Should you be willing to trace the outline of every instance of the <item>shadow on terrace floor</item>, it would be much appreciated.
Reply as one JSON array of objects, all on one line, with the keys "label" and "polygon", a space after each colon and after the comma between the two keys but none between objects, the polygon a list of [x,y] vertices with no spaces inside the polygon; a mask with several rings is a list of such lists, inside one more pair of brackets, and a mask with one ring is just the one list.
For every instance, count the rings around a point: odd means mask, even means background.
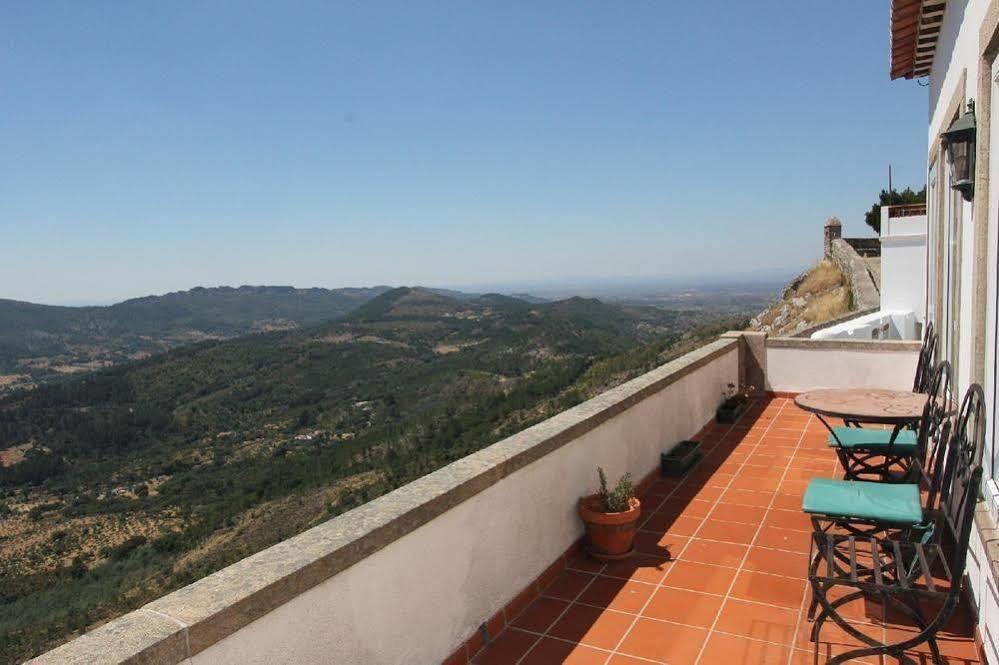
[{"label": "shadow on terrace floor", "polygon": [[[838,461],[826,444],[826,430],[816,418],[796,408],[790,399],[758,399],[734,427],[709,423],[699,435],[705,456],[683,479],[659,479],[642,495],[643,515],[636,544],[638,554],[629,561],[603,564],[579,553],[507,607],[503,619],[506,628],[470,661],[479,665],[564,663],[630,665],[661,663],[672,665],[759,664],[801,665],[820,662],[858,644],[830,621],[825,624],[817,647],[808,638],[806,577],[811,524],[799,507],[808,480],[816,476],[839,477]],[[963,605],[939,643],[948,664],[978,663],[971,617]],[[903,622],[886,621],[879,604],[870,600],[853,602],[842,612],[856,620],[861,629],[879,640],[913,628]],[[918,663],[931,663],[925,644],[910,654]],[[879,656],[856,662],[881,663]]]}]

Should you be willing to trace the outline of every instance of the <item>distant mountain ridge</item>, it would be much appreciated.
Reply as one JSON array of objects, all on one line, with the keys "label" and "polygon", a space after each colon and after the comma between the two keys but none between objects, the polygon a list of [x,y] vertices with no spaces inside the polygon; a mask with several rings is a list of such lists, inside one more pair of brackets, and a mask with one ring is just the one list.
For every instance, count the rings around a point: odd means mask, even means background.
[{"label": "distant mountain ridge", "polygon": [[0,374],[9,372],[37,378],[54,373],[67,373],[142,357],[200,339],[233,337],[253,332],[289,328],[341,318],[369,300],[389,290],[388,286],[332,289],[316,288],[301,289],[288,286],[242,286],[238,287],[196,287],[189,290],[131,299],[113,305],[74,307],[42,305],[0,298]]},{"label": "distant mountain ridge", "polygon": [[[329,289],[245,285],[237,287],[195,287],[188,290],[135,298],[107,306],[52,306],[0,298],[0,393],[59,375],[85,371],[141,358],[204,339],[228,339],[247,334],[287,329],[341,319],[370,304],[358,317],[381,317],[381,308],[391,302],[401,316],[420,313],[429,317],[450,309],[457,310],[485,296],[445,289],[379,286]],[[521,299],[489,294],[497,302],[526,303]]]}]

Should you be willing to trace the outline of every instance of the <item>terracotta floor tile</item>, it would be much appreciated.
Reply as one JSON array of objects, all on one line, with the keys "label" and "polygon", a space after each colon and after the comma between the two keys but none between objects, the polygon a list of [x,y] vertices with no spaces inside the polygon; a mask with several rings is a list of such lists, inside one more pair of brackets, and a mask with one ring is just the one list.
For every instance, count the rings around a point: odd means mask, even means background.
[{"label": "terracotta floor tile", "polygon": [[721,612],[715,630],[751,638],[792,646],[794,645],[799,613],[798,609],[781,608],[729,598]]},{"label": "terracotta floor tile", "polygon": [[669,559],[676,558],[690,538],[669,533],[662,534],[654,532],[638,531],[635,538],[635,550],[640,553],[649,554]]},{"label": "terracotta floor tile", "polygon": [[795,424],[788,422],[779,416],[770,423],[768,431],[768,439],[773,438],[788,438],[796,440],[801,436],[804,430],[804,423],[800,424]]},{"label": "terracotta floor tile", "polygon": [[733,522],[728,522],[707,518],[695,536],[701,538],[747,545],[752,542],[759,527],[758,524],[748,524]]},{"label": "terracotta floor tile", "polygon": [[741,571],[737,577],[731,593],[731,597],[795,609],[799,608],[805,592],[805,581],[796,579],[777,576],[751,571]]},{"label": "terracotta floor tile", "polygon": [[654,584],[658,584],[671,566],[676,564],[664,558],[645,554],[636,554],[629,559],[608,563],[601,574],[615,578],[628,579]]},{"label": "terracotta floor tile", "polygon": [[[847,633],[831,620],[823,623],[817,647],[817,652],[821,658],[827,659],[864,645],[862,642]],[[812,622],[801,621],[797,635],[796,644],[798,649],[816,651],[816,644],[811,641]],[[859,623],[852,624],[860,631],[881,642],[884,638],[882,626]],[[859,663],[867,663],[876,664],[880,663],[880,658],[874,654],[851,659]]]},{"label": "terracotta floor tile", "polygon": [[745,477],[768,478],[776,480],[780,480],[786,473],[785,465],[775,466],[756,466],[747,463],[739,473],[740,476]]},{"label": "terracotta floor tile", "polygon": [[785,529],[798,530],[808,532],[813,530],[809,515],[799,510],[772,509],[768,514],[764,522],[764,526],[772,526]]},{"label": "terracotta floor tile", "polygon": [[800,511],[802,507],[802,497],[794,494],[777,494],[774,498],[773,507],[775,508],[787,510],[796,510]]},{"label": "terracotta floor tile", "polygon": [[552,665],[556,663],[566,665],[603,665],[608,657],[608,653],[584,645],[571,643],[546,637],[540,640],[520,662],[524,665]]},{"label": "terracotta floor tile", "polygon": [[660,493],[669,493],[680,483],[680,479],[670,478],[661,478],[654,481],[649,487],[649,491]]},{"label": "terracotta floor tile", "polygon": [[568,568],[585,572],[599,572],[603,567],[603,563],[595,560],[591,558],[583,552],[578,552],[570,558],[567,564]]},{"label": "terracotta floor tile", "polygon": [[571,570],[564,570],[561,575],[542,591],[542,595],[568,600],[574,599],[590,581],[594,579],[594,574]]},{"label": "terracotta floor tile", "polygon": [[714,633],[709,640],[701,658],[701,663],[727,663],[745,665],[785,665],[790,655],[790,647],[718,633]]},{"label": "terracotta floor tile", "polygon": [[819,460],[824,464],[829,462],[829,460],[833,460],[833,466],[838,466],[838,463],[834,457],[830,457],[830,452],[827,448],[823,449],[819,448],[800,448],[795,454],[795,459],[802,459]]},{"label": "terracotta floor tile", "polygon": [[544,632],[555,620],[562,611],[569,605],[569,601],[546,597],[539,597],[521,614],[512,621],[512,626],[535,632]]},{"label": "terracotta floor tile", "polygon": [[708,628],[712,625],[724,600],[722,596],[709,595],[697,592],[660,586],[656,591],[651,600],[642,612],[644,616],[700,627]]},{"label": "terracotta floor tile", "polygon": [[657,587],[653,585],[614,578],[600,576],[577,598],[577,602],[612,609],[618,611],[637,614],[650,598]]},{"label": "terracotta floor tile", "polygon": [[793,448],[800,444],[805,433],[802,428],[784,427],[775,426],[770,428],[765,437],[765,445],[768,449],[774,447]]},{"label": "terracotta floor tile", "polygon": [[733,481],[730,487],[732,489],[736,489],[751,490],[761,492],[770,492],[775,491],[780,484],[780,477],[769,477],[763,478],[739,475]]},{"label": "terracotta floor tile", "polygon": [[723,542],[718,542],[694,538],[688,544],[679,558],[683,560],[721,566],[738,567],[741,563],[748,549],[747,545]]},{"label": "terracotta floor tile", "polygon": [[642,492],[637,496],[640,500],[642,510],[644,514],[650,514],[661,509],[663,502],[666,501],[669,494],[654,492]]},{"label": "terracotta floor tile", "polygon": [[640,529],[660,533],[669,532],[679,535],[692,535],[700,525],[703,518],[679,515],[671,510],[661,510],[651,514],[644,522],[640,523]]},{"label": "terracotta floor tile", "polygon": [[[961,637],[937,635],[937,644],[941,655],[955,660],[967,662],[977,662],[978,657],[976,644],[973,636]],[[915,636],[918,632],[914,630],[889,627],[886,630],[886,638],[889,642],[896,643]],[[925,642],[907,650],[912,655],[922,654],[927,655],[931,653],[928,643]]]},{"label": "terracotta floor tile", "polygon": [[[701,500],[714,501],[718,499],[724,492],[724,488],[720,487],[710,487],[690,485],[682,485],[675,491],[675,496],[680,497],[687,497]],[[739,481],[737,477],[733,482]]]},{"label": "terracotta floor tile", "polygon": [[712,511],[710,517],[714,519],[731,522],[737,522],[758,525],[763,521],[768,510],[762,506],[745,505],[721,502],[718,502]]},{"label": "terracotta floor tile", "polygon": [[[798,648],[793,649],[790,665],[827,665],[829,658],[823,654],[817,654],[812,644],[812,648],[807,650]],[[849,660],[848,665],[866,665],[867,661]],[[898,662],[890,658],[885,663],[885,665],[894,665]],[[924,663],[919,663],[919,665],[933,665],[929,662]],[[966,663],[962,665],[970,665]]]},{"label": "terracotta floor tile", "polygon": [[731,473],[720,471],[710,470],[696,473],[692,473],[687,477],[692,484],[710,487],[718,487],[725,488],[735,476]]},{"label": "terracotta floor tile", "polygon": [[[880,602],[874,598],[861,597],[838,606],[837,610],[843,617],[865,623],[883,623],[885,612]],[[834,601],[855,590],[844,587],[828,590],[827,595],[830,600]],[[805,595],[806,611],[807,604],[811,602],[811,588],[808,588]]]},{"label": "terracotta floor tile", "polygon": [[664,532],[679,520],[681,525],[680,530],[683,530],[682,526],[685,521],[689,523],[691,529],[695,529],[700,522],[700,518],[688,517],[686,518],[682,517],[673,510],[656,510],[646,515],[644,520],[638,523],[639,528],[648,531]]},{"label": "terracotta floor tile", "polygon": [[765,547],[803,553],[809,552],[811,541],[811,533],[803,531],[784,529],[772,526],[764,525],[760,530],[759,536],[753,544]]},{"label": "terracotta floor tile", "polygon": [[508,620],[514,618],[523,612],[539,595],[537,588],[533,585],[523,590],[514,597],[504,608],[504,612],[505,616]]},{"label": "terracotta floor tile", "polygon": [[750,550],[742,569],[792,577],[806,579],[809,559],[806,553],[784,551],[753,546]]},{"label": "terracotta floor tile", "polygon": [[695,518],[702,518],[707,516],[714,504],[713,502],[701,500],[685,498],[669,498],[660,509],[660,511],[671,511],[680,516]]},{"label": "terracotta floor tile", "polygon": [[751,451],[747,450],[736,450],[736,444],[727,443],[720,444],[714,448],[708,453],[706,453],[704,461],[706,462],[719,460],[723,462],[726,461],[737,461],[742,462],[750,456]]},{"label": "terracotta floor tile", "polygon": [[778,494],[793,496],[802,497],[807,489],[810,479],[802,480],[795,480],[787,479],[782,482],[777,490]]},{"label": "terracotta floor tile", "polygon": [[763,450],[750,453],[747,460],[747,464],[752,465],[774,468],[787,463],[787,458],[783,456],[779,456],[770,451],[763,449]]},{"label": "terracotta floor tile", "polygon": [[784,477],[787,482],[807,482],[816,477],[828,477],[830,473],[834,470],[831,465],[824,469],[816,470],[809,468],[797,468],[793,467],[786,469]]},{"label": "terracotta floor tile", "polygon": [[549,631],[550,635],[556,637],[603,649],[613,649],[628,630],[635,618],[633,615],[625,614],[578,604],[573,604]]},{"label": "terracotta floor tile", "polygon": [[640,617],[618,649],[621,654],[636,656],[674,665],[693,665],[707,636],[707,630],[647,619]]},{"label": "terracotta floor tile", "polygon": [[686,561],[677,561],[669,573],[663,581],[664,586],[716,594],[723,594],[727,592],[735,573],[734,569]]},{"label": "terracotta floor tile", "polygon": [[797,454],[790,464],[789,469],[804,469],[823,474],[827,474],[832,472],[838,468],[838,462],[826,455],[804,456]]},{"label": "terracotta floor tile", "polygon": [[478,665],[511,665],[529,651],[538,640],[538,636],[533,634],[514,629],[508,629],[476,656],[474,662]]},{"label": "terracotta floor tile", "polygon": [[721,502],[768,508],[774,496],[774,491],[761,491],[737,489],[730,488],[722,495]]},{"label": "terracotta floor tile", "polygon": [[629,656],[622,654],[614,654],[608,662],[608,665],[649,665],[649,661],[644,659]]}]

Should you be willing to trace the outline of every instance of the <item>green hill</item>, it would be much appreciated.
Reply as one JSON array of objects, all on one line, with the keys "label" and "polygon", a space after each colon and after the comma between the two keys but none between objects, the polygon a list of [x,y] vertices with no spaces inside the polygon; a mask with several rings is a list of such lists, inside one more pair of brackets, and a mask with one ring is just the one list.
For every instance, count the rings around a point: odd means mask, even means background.
[{"label": "green hill", "polygon": [[[0,397],[0,660],[24,658],[75,632],[127,610],[481,448],[663,362],[731,324],[706,329],[704,315],[644,308],[624,308],[579,298],[539,305],[494,295],[461,300],[420,288],[399,288],[380,293],[343,320],[222,340],[206,341]],[[57,308],[43,311],[54,318],[66,314]],[[179,298],[186,304],[202,296]]]},{"label": "green hill", "polygon": [[341,318],[372,298],[387,291],[389,287],[335,289],[300,289],[278,286],[243,286],[236,288],[228,287],[202,288],[129,300],[107,307],[57,307],[0,299],[0,373],[22,374],[40,380],[58,374],[90,369],[145,356],[195,341],[212,338],[229,338],[249,333],[288,328]]}]

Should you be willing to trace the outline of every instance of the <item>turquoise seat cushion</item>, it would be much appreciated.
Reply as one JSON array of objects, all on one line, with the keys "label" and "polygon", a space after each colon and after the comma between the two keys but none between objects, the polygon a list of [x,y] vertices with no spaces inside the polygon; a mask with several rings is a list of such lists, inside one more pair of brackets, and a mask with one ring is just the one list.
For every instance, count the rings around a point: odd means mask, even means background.
[{"label": "turquoise seat cushion", "polygon": [[[841,444],[843,448],[852,449],[859,449],[875,451],[881,449],[888,450],[892,432],[888,429],[869,429],[868,428],[845,427],[834,427],[836,438],[830,433],[827,440],[829,446],[836,447]],[[903,428],[898,434],[892,447],[892,452],[902,455],[915,455],[917,447],[917,435],[915,431]],[[839,445],[835,439],[839,438]]]},{"label": "turquoise seat cushion", "polygon": [[858,518],[901,525],[916,525],[924,521],[919,488],[914,484],[898,484],[815,478],[810,481],[805,493],[802,506],[804,511],[811,514],[850,518]]}]

